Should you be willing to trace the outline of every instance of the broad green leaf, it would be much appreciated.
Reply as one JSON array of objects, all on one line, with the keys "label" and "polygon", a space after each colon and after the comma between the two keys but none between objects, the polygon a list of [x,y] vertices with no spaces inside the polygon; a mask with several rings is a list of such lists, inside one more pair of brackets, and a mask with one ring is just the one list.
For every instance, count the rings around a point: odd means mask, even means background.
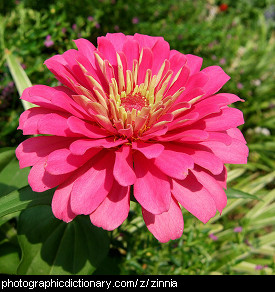
[{"label": "broad green leaf", "polygon": [[23,209],[39,205],[50,205],[51,203],[52,198],[53,194],[53,190],[49,190],[41,193],[33,192],[29,186],[26,186],[20,189],[16,190],[15,190],[10,193],[0,197],[0,218],[6,215],[14,213],[23,210]]},{"label": "broad green leaf", "polygon": [[[5,55],[10,72],[15,83],[19,94],[21,96],[24,90],[25,89],[32,86],[32,85],[26,73],[18,62],[13,54],[7,49],[5,49]],[[26,101],[22,100],[22,103],[25,110],[35,106],[35,105]]]},{"label": "broad green leaf", "polygon": [[17,246],[13,245],[8,242],[3,242],[5,243],[0,244],[0,274],[16,274],[18,265],[19,265],[20,260],[19,255],[19,249]]},{"label": "broad green leaf", "polygon": [[10,161],[2,170],[0,173],[0,198],[5,195],[28,184],[28,180],[29,168],[20,169],[19,167],[19,163],[15,156],[10,160]]},{"label": "broad green leaf", "polygon": [[12,147],[7,147],[3,148],[0,148],[0,173],[2,170],[14,156],[14,151],[16,150]]},{"label": "broad green leaf", "polygon": [[108,254],[109,246],[109,240],[106,232],[102,229],[94,227],[91,223],[88,216],[79,216],[69,223],[65,223],[55,218],[52,213],[50,206],[37,206],[37,207],[26,209],[20,214],[18,228],[18,238],[22,251],[22,259],[18,269],[18,274],[40,275],[59,274],[92,274]]}]

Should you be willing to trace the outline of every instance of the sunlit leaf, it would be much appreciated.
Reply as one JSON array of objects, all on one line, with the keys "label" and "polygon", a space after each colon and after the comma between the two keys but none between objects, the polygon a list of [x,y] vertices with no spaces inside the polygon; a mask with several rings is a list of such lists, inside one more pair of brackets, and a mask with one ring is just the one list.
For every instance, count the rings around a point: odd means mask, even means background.
[{"label": "sunlit leaf", "polygon": [[252,195],[248,193],[238,190],[232,188],[228,188],[226,191],[226,194],[228,198],[232,198],[239,199],[239,198],[246,199],[254,199],[259,200],[261,199],[256,196],[257,195]]},{"label": "sunlit leaf", "polygon": [[29,186],[25,186],[25,187],[13,191],[3,196],[0,196],[0,217],[20,211],[26,208],[35,206],[40,205],[50,205],[51,203],[52,198],[53,194],[53,190],[49,190],[41,193],[33,192],[31,188]]},{"label": "sunlit leaf", "polygon": [[[18,91],[19,95],[21,96],[24,90],[32,85],[26,73],[23,69],[22,67],[16,59],[14,55],[7,49],[5,49],[5,55],[9,69]],[[35,105],[32,104],[22,99],[22,103],[25,110],[35,106]]]}]

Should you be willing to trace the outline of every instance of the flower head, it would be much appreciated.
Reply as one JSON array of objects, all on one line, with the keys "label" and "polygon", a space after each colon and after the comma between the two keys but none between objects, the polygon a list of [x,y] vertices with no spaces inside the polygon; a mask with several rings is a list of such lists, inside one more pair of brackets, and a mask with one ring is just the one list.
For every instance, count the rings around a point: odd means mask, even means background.
[{"label": "flower head", "polygon": [[220,4],[219,7],[220,11],[227,11],[228,9],[228,4],[224,3]]},{"label": "flower head", "polygon": [[54,45],[54,41],[52,40],[51,35],[47,35],[45,41],[44,40],[44,44],[46,47],[50,47]]},{"label": "flower head", "polygon": [[85,39],[74,40],[78,50],[72,49],[48,59],[45,63],[48,68],[63,85],[55,87],[36,85],[26,89],[21,98],[39,106],[26,111],[20,116],[19,129],[23,130],[24,135],[41,135],[26,140],[19,145],[16,152],[21,167],[32,166],[29,176],[29,183],[34,191],[40,192],[57,187],[52,202],[52,209],[55,216],[67,222],[71,221],[79,214],[89,215],[92,223],[107,230],[114,230],[127,218],[130,206],[130,189],[141,207],[144,220],[148,228],[159,241],[163,242],[181,237],[183,230],[182,206],[204,223],[216,214],[216,209],[221,213],[226,204],[226,172],[225,163],[247,163],[248,150],[244,138],[237,126],[243,124],[243,114],[237,109],[227,106],[241,99],[235,95],[227,93],[217,93],[230,77],[218,66],[212,66],[201,70],[202,58],[189,54],[185,55],[175,50],[170,50],[169,44],[161,37],[154,37],[138,34],[126,36],[120,32],[99,37],[97,47]]},{"label": "flower head", "polygon": [[133,25],[134,24],[138,24],[139,22],[139,18],[137,17],[133,17],[132,20]]},{"label": "flower head", "polygon": [[242,232],[243,228],[240,226],[234,228],[234,232],[238,233]]}]

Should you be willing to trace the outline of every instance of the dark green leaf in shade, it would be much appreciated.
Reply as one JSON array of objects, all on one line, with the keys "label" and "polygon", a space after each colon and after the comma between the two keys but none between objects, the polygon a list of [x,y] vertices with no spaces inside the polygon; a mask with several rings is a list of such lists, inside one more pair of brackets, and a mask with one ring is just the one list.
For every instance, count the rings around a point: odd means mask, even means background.
[{"label": "dark green leaf in shade", "polygon": [[1,172],[3,168],[7,165],[14,156],[14,151],[16,150],[12,147],[3,147],[5,148],[0,148],[0,172]]},{"label": "dark green leaf in shade", "polygon": [[106,232],[102,229],[93,226],[90,221],[88,216],[78,216],[72,222],[68,223],[63,222],[55,218],[52,213],[50,206],[38,206],[24,210],[20,215],[18,227],[18,238],[22,251],[22,259],[18,269],[18,274],[40,275],[59,274],[92,274],[99,266],[101,261],[107,256],[109,249],[109,239]]},{"label": "dark green leaf in shade", "polygon": [[7,274],[11,275],[12,274],[16,274],[18,265],[20,260],[19,255],[18,247],[8,242],[5,242],[0,244],[0,274]]},{"label": "dark green leaf in shade", "polygon": [[8,164],[4,167],[0,173],[0,197],[7,194],[28,184],[28,180],[29,168],[20,169],[18,161],[15,156],[13,157],[12,157]]}]

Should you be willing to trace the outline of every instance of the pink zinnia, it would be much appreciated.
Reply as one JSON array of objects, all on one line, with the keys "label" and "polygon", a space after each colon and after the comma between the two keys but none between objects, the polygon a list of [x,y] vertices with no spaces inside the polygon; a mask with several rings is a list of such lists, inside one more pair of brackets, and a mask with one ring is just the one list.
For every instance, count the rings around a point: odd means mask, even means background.
[{"label": "pink zinnia", "polygon": [[216,214],[216,209],[221,213],[226,204],[226,172],[225,163],[247,163],[248,148],[241,132],[236,127],[244,123],[242,112],[227,105],[240,100],[236,95],[227,93],[216,94],[230,78],[219,66],[212,66],[201,70],[202,58],[189,54],[185,55],[175,50],[170,50],[169,44],[161,37],[154,37],[138,34],[127,36],[121,33],[114,33],[98,38],[98,48],[85,39],[74,40],[78,50],[72,49],[48,59],[45,63],[48,68],[64,86],[51,87],[43,85],[36,85],[26,89],[21,98],[37,105],[24,112],[20,118],[19,129],[23,130],[24,135],[46,135],[29,138],[19,145],[16,152],[21,168],[32,166],[29,175],[29,184],[34,191],[40,192],[57,187],[52,202],[52,210],[56,217],[68,223],[80,214],[89,215],[92,224],[107,230],[114,230],[127,218],[130,206],[130,191],[132,187],[134,198],[141,206],[144,220],[148,228],[159,241],[164,242],[178,238],[182,235],[184,225],[181,206],[205,223]]}]

